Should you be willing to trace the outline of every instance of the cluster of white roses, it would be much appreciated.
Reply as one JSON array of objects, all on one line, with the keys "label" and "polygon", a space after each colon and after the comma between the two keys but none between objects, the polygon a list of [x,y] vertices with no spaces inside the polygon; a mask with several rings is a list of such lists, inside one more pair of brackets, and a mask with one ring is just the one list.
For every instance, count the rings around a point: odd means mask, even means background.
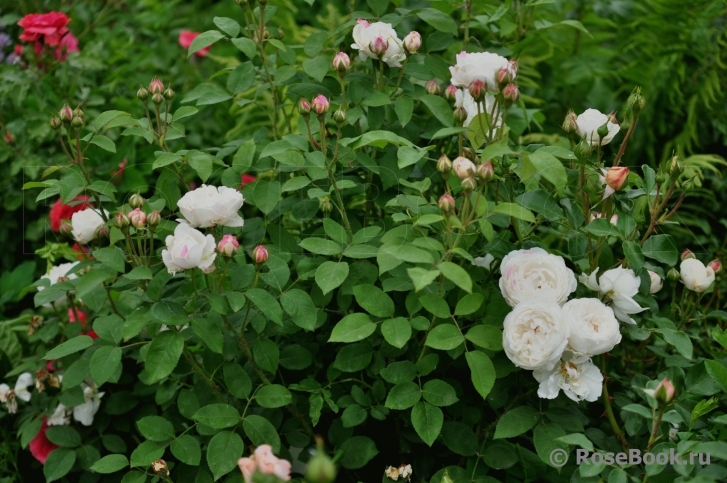
[{"label": "cluster of white roses", "polygon": [[380,59],[391,67],[402,67],[401,62],[405,60],[407,53],[413,54],[417,52],[421,46],[422,40],[421,35],[415,31],[411,32],[401,41],[392,25],[384,22],[371,23],[364,19],[358,19],[352,33],[354,43],[351,48],[359,51],[359,57],[362,61],[367,58]]},{"label": "cluster of white roses", "polygon": [[504,318],[503,347],[508,357],[516,366],[533,371],[534,378],[540,383],[538,395],[543,398],[554,399],[561,390],[574,401],[595,401],[601,396],[603,377],[598,368],[591,362],[591,357],[608,352],[621,341],[620,327],[613,310],[596,298],[585,298],[568,301],[569,295],[577,289],[577,282],[573,272],[566,266],[562,257],[550,254],[540,248],[512,251],[504,257],[500,266],[502,276],[499,283],[503,297],[514,309]]}]

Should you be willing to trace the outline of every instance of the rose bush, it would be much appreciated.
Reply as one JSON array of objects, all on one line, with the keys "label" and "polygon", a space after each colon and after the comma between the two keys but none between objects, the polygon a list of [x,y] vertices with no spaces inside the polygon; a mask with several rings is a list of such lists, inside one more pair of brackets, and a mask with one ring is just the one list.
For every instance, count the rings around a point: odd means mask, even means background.
[{"label": "rose bush", "polygon": [[[186,86],[160,71],[106,111],[59,103],[48,124],[62,153],[39,179],[23,186],[39,200],[51,199],[60,237],[39,250],[48,267],[32,286],[32,307],[3,324],[21,329],[25,353],[3,377],[0,417],[41,465],[46,481],[215,481],[236,482],[427,481],[433,483],[516,481],[720,481],[727,477],[724,403],[727,396],[727,338],[719,324],[724,324],[720,250],[678,253],[703,242],[683,232],[680,211],[716,162],[690,162],[673,153],[652,167],[631,154],[628,141],[647,124],[637,122],[649,101],[638,86],[615,102],[610,115],[588,107],[581,116],[568,112],[560,130],[542,130],[543,114],[534,109],[538,60],[527,51],[557,19],[550,13],[525,21],[545,10],[540,4],[491,8],[467,2],[460,18],[449,7],[391,8],[378,1],[300,42],[290,42],[276,21],[283,8],[242,2],[230,16],[214,16],[215,29],[179,39],[192,63],[213,60],[219,51],[233,52],[205,82]],[[576,447],[599,453],[638,450],[711,454],[687,464],[577,465],[574,458],[562,465],[551,457],[555,449],[575,453]],[[238,114],[253,105],[266,119],[224,139],[194,135],[210,112]],[[139,145],[146,150],[149,177],[132,184],[115,185],[112,173],[131,168],[107,161],[107,155]],[[571,19],[561,25],[583,33],[584,25]]]}]

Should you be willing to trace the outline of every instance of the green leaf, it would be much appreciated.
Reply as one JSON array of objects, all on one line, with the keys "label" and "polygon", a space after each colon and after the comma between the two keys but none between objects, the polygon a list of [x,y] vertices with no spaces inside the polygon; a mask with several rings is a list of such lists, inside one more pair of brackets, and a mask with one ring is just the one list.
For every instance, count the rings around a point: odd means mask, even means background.
[{"label": "green leaf", "polygon": [[198,441],[192,435],[184,434],[171,442],[170,449],[173,455],[181,462],[191,466],[199,466],[201,459],[201,449]]},{"label": "green leaf", "polygon": [[121,364],[122,353],[122,349],[118,347],[106,346],[102,346],[95,351],[91,357],[90,366],[91,374],[95,383],[99,386],[110,380]]},{"label": "green leaf", "polygon": [[643,255],[646,257],[651,258],[670,266],[675,266],[679,258],[679,254],[675,240],[671,235],[654,235],[647,239],[642,246]]},{"label": "green leaf", "polygon": [[71,471],[76,460],[76,452],[70,449],[64,448],[58,448],[50,452],[43,467],[43,472],[47,483],[61,479]]},{"label": "green leaf", "polygon": [[248,290],[245,295],[263,314],[275,323],[282,326],[283,315],[283,311],[278,302],[274,297],[264,290],[254,288]]},{"label": "green leaf", "polygon": [[597,218],[599,219],[592,220],[585,228],[586,231],[594,235],[599,237],[614,236],[619,236],[620,234],[617,227],[613,225],[607,219],[601,218]]},{"label": "green leaf", "polygon": [[469,367],[471,372],[471,376],[474,387],[481,396],[486,399],[494,384],[496,375],[494,367],[489,357],[484,353],[480,351],[468,351],[465,355]]},{"label": "green leaf", "polygon": [[547,220],[552,221],[556,221],[563,218],[564,214],[562,208],[557,204],[553,195],[539,188],[538,190],[528,191],[517,197],[515,201],[525,208],[540,214]]},{"label": "green leaf", "polygon": [[376,329],[376,324],[373,323],[367,314],[361,313],[354,313],[346,316],[337,323],[332,332],[328,342],[342,342],[347,343],[360,341],[371,335]]},{"label": "green leaf", "polygon": [[232,168],[237,175],[241,175],[245,172],[249,170],[252,164],[256,150],[256,148],[254,139],[249,139],[241,144],[235,153],[232,160]]},{"label": "green leaf", "polygon": [[[208,445],[206,456],[209,467],[213,474],[215,481],[219,479],[224,475],[237,468],[237,461],[243,453],[244,449],[244,444],[242,438],[236,433],[229,431],[222,431],[211,438]],[[240,476],[238,469],[238,477]]]},{"label": "green leaf", "polygon": [[192,42],[189,47],[188,52],[188,58],[195,53],[215,43],[221,39],[225,36],[217,30],[209,30],[198,35]]},{"label": "green leaf", "polygon": [[234,95],[246,91],[252,87],[255,81],[255,70],[252,62],[248,61],[240,64],[230,72],[227,82],[227,90]]},{"label": "green leaf", "polygon": [[105,456],[94,463],[90,468],[91,471],[102,474],[110,474],[125,468],[130,464],[126,456],[122,454],[111,454],[106,456]]},{"label": "green leaf", "polygon": [[451,127],[454,125],[453,114],[453,110],[449,103],[442,97],[427,94],[421,97],[421,100],[440,123],[447,127]]},{"label": "green leaf", "polygon": [[536,170],[537,174],[549,181],[555,186],[556,190],[562,190],[567,184],[567,174],[565,168],[560,160],[548,152],[541,149],[529,154],[529,159]]},{"label": "green leaf", "polygon": [[281,195],[281,184],[277,181],[260,180],[255,182],[253,190],[253,196],[254,204],[266,215],[272,211],[278,203]]},{"label": "green leaf", "polygon": [[373,440],[365,436],[355,436],[344,441],[340,448],[343,454],[339,461],[342,466],[347,469],[358,469],[363,467],[377,455],[378,451]]},{"label": "green leaf", "polygon": [[468,315],[478,311],[485,299],[484,295],[477,293],[473,293],[465,296],[457,303],[455,310],[455,315],[462,316]]},{"label": "green leaf", "polygon": [[234,20],[230,18],[226,17],[214,17],[213,20],[214,24],[221,30],[231,37],[235,37],[239,34],[240,30],[240,25]]},{"label": "green leaf", "polygon": [[412,425],[417,433],[427,445],[431,447],[441,432],[443,423],[443,414],[441,409],[426,402],[419,402],[414,407],[411,414]]},{"label": "green leaf", "polygon": [[341,416],[341,420],[344,428],[348,428],[353,427],[360,425],[364,423],[368,416],[368,412],[364,408],[357,404],[351,404],[345,408]]},{"label": "green leaf", "polygon": [[440,270],[428,270],[423,268],[417,267],[412,268],[408,268],[407,272],[412,281],[417,292],[422,290],[432,283],[440,274]]},{"label": "green leaf", "polygon": [[[258,446],[264,444],[268,444],[272,447],[274,452],[280,451],[281,447],[281,441],[274,426],[264,417],[256,415],[247,415],[243,421],[243,428],[245,433],[254,445]],[[234,457],[239,458],[239,455]]]},{"label": "green leaf", "polygon": [[147,416],[140,419],[136,422],[137,427],[142,435],[148,440],[162,442],[175,438],[175,432],[172,423],[160,416]]},{"label": "green leaf", "polygon": [[268,408],[278,408],[292,403],[292,396],[289,390],[282,385],[274,384],[269,384],[260,388],[255,395],[255,399],[261,407]]},{"label": "green leaf", "polygon": [[240,422],[240,413],[232,406],[220,403],[216,403],[201,407],[194,415],[192,419],[200,423],[216,429],[222,429],[234,426]]},{"label": "green leaf", "polygon": [[478,346],[488,350],[499,351],[503,349],[502,344],[502,332],[494,326],[486,325],[475,325],[469,330],[465,336],[466,339]]},{"label": "green leaf", "polygon": [[53,443],[59,446],[72,448],[82,445],[81,437],[77,431],[73,427],[69,426],[57,425],[59,426],[52,426],[48,427],[45,434],[48,439]]},{"label": "green leaf", "polygon": [[495,213],[499,213],[529,222],[535,222],[535,218],[533,214],[528,210],[521,206],[515,203],[501,203],[496,205],[492,212]]},{"label": "green leaf", "polygon": [[424,8],[420,10],[415,14],[421,19],[439,31],[450,33],[453,35],[458,35],[458,28],[457,23],[453,20],[451,16],[439,10],[432,8]]},{"label": "green leaf", "polygon": [[582,433],[573,433],[563,437],[557,438],[556,441],[568,444],[568,445],[579,446],[582,448],[592,452],[594,449],[592,442]]},{"label": "green leaf", "polygon": [[457,327],[455,325],[448,323],[443,323],[433,328],[429,333],[426,340],[425,345],[440,350],[450,350],[455,348],[464,343],[464,338]]},{"label": "green leaf", "polygon": [[315,237],[308,237],[310,238],[305,238],[298,244],[307,251],[317,254],[330,256],[340,254],[342,251],[341,244],[333,241]]},{"label": "green leaf", "polygon": [[212,161],[211,157],[204,153],[191,156],[188,160],[188,163],[191,168],[195,170],[203,182],[203,183],[207,181],[211,175],[213,170]]},{"label": "green leaf", "polygon": [[387,320],[382,323],[381,330],[382,334],[387,342],[393,346],[400,349],[408,342],[411,337],[412,333],[411,325],[407,319],[402,317],[399,317]]},{"label": "green leaf", "polygon": [[252,60],[256,56],[257,52],[257,46],[254,41],[245,37],[240,38],[236,38],[232,39],[232,44],[245,54],[248,58]]},{"label": "green leaf", "polygon": [[710,360],[704,361],[706,370],[710,377],[719,385],[723,392],[727,393],[727,368],[718,362]]},{"label": "green leaf", "polygon": [[622,248],[627,261],[630,268],[632,268],[635,272],[639,272],[643,268],[644,264],[644,256],[642,252],[641,246],[637,243],[632,241],[624,241],[622,244]]},{"label": "green leaf", "polygon": [[322,55],[311,59],[307,59],[303,61],[302,65],[304,72],[317,81],[322,82],[331,67],[331,60],[326,56]]},{"label": "green leaf", "polygon": [[316,269],[315,278],[316,283],[319,287],[324,295],[330,292],[341,285],[349,275],[349,267],[348,263],[340,261],[336,262],[332,261],[326,261]]},{"label": "green leaf", "polygon": [[507,140],[503,140],[503,141],[491,144],[486,147],[483,151],[480,157],[485,160],[490,159],[497,157],[516,153],[508,146]]},{"label": "green leaf", "polygon": [[153,305],[149,313],[152,316],[160,322],[169,325],[186,325],[189,321],[186,312],[182,306],[174,302],[164,300]]},{"label": "green leaf", "polygon": [[558,467],[552,463],[555,461],[551,458],[551,454],[557,449],[568,451],[568,445],[557,440],[566,436],[565,432],[558,424],[550,423],[540,423],[535,429],[533,433],[533,442],[536,450],[542,461],[551,466]]},{"label": "green leaf", "polygon": [[345,345],[338,353],[334,362],[333,367],[344,372],[356,372],[362,370],[368,366],[372,358],[372,349],[369,344],[362,342]]},{"label": "green leaf", "polygon": [[240,365],[232,362],[226,362],[223,366],[223,372],[225,383],[230,393],[234,396],[241,399],[248,399],[252,389],[252,383],[250,377]]},{"label": "green leaf", "polygon": [[72,338],[48,351],[44,357],[45,360],[59,359],[66,356],[85,349],[93,345],[93,339],[90,337],[85,335],[82,335]]},{"label": "green leaf", "polygon": [[470,294],[472,289],[472,280],[468,273],[460,266],[454,263],[445,261],[438,264],[439,271],[448,279],[456,285]]},{"label": "green leaf", "polygon": [[121,116],[130,117],[129,113],[122,111],[114,110],[110,110],[102,113],[95,117],[93,121],[90,123],[90,127],[97,132],[102,130],[105,125],[109,124],[113,120]]},{"label": "green leaf", "polygon": [[106,271],[99,269],[94,269],[79,279],[79,280],[76,286],[76,294],[78,298],[82,299],[94,290],[101,286],[104,281],[111,277]]},{"label": "green leaf", "polygon": [[400,123],[402,127],[406,126],[411,119],[413,111],[413,107],[414,103],[412,98],[407,96],[402,96],[397,98],[395,102],[395,112]]},{"label": "green leaf", "polygon": [[104,135],[97,134],[93,136],[89,142],[109,152],[116,153],[116,148],[115,144],[111,139]]},{"label": "green leaf", "polygon": [[676,348],[679,353],[687,359],[691,359],[693,354],[693,346],[690,338],[686,333],[679,331],[666,328],[661,329],[655,329],[655,332],[661,333],[665,341]]},{"label": "green leaf", "polygon": [[208,319],[193,319],[191,325],[194,332],[205,344],[211,351],[219,354],[223,354],[223,336],[222,325],[216,318],[210,318]]},{"label": "green leaf", "polygon": [[438,296],[433,294],[427,294],[420,297],[419,301],[426,310],[439,318],[445,319],[450,317],[449,306],[445,300]]},{"label": "green leaf", "polygon": [[145,366],[148,377],[148,384],[152,384],[165,378],[173,371],[177,364],[184,346],[184,338],[181,334],[168,330],[157,334],[151,343],[147,352],[145,362]]},{"label": "green leaf", "polygon": [[394,313],[394,302],[390,297],[379,288],[369,284],[362,284],[354,287],[353,290],[357,303],[364,309],[371,314],[378,317],[391,317]]},{"label": "green leaf", "polygon": [[159,442],[149,441],[143,441],[132,453],[130,459],[130,465],[133,467],[148,466],[153,462],[161,458],[164,454],[165,446]]},{"label": "green leaf", "polygon": [[280,302],[285,312],[289,314],[295,324],[300,327],[306,330],[311,331],[315,329],[317,322],[317,316],[318,312],[310,296],[305,291],[298,289],[292,289],[283,293],[280,297]]},{"label": "green leaf", "polygon": [[422,389],[422,394],[426,402],[439,407],[450,406],[458,401],[455,390],[451,385],[439,379],[434,379],[425,383]]},{"label": "green leaf", "polygon": [[510,438],[521,435],[536,425],[540,419],[540,415],[534,408],[527,406],[522,406],[510,410],[503,414],[497,423],[493,439],[503,439]]},{"label": "green leaf", "polygon": [[279,360],[279,350],[276,343],[268,339],[259,339],[253,347],[253,355],[255,363],[259,368],[274,374],[276,373]]},{"label": "green leaf", "polygon": [[[172,123],[176,122],[187,117],[189,117],[195,114],[199,111],[196,107],[190,106],[182,106],[173,113]],[[167,154],[169,153],[164,153]]]}]

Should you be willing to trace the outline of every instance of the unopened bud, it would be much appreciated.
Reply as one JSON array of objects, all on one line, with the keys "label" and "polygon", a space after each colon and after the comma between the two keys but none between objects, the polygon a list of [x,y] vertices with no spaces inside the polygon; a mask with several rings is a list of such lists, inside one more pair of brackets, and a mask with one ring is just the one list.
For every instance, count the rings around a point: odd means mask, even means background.
[{"label": "unopened bud", "polygon": [[78,116],[74,116],[72,119],[71,123],[72,127],[77,128],[81,128],[84,124],[83,118]]},{"label": "unopened bud", "polygon": [[145,213],[141,209],[137,207],[127,216],[132,226],[139,228],[143,227],[146,223],[147,218]]},{"label": "unopened bud", "polygon": [[487,89],[486,85],[480,80],[475,80],[470,84],[468,89],[470,94],[474,100],[478,102],[483,100]]},{"label": "unopened bud", "polygon": [[645,99],[641,93],[641,88],[637,86],[629,97],[627,102],[628,108],[632,110],[637,115],[645,106]]},{"label": "unopened bud", "polygon": [[618,214],[613,214],[609,221],[610,225],[611,224],[614,226],[618,226],[618,221],[619,217]]},{"label": "unopened bud", "polygon": [[58,116],[61,121],[64,122],[71,122],[71,121],[73,117],[73,111],[68,104],[65,104],[61,109]]},{"label": "unopened bud", "polygon": [[471,193],[476,187],[477,185],[476,181],[474,177],[463,179],[461,184],[463,191],[467,194]]},{"label": "unopened bud", "polygon": [[456,95],[458,91],[457,87],[453,85],[450,85],[445,89],[444,94],[444,98],[449,101],[455,101],[456,99]]},{"label": "unopened bud", "polygon": [[375,38],[370,42],[369,47],[370,51],[376,56],[380,59],[386,52],[388,48],[388,41],[384,38],[379,36]]},{"label": "unopened bud", "polygon": [[161,214],[159,211],[155,210],[150,213],[147,218],[147,222],[150,227],[154,227],[158,226],[161,221]]},{"label": "unopened bud", "polygon": [[50,119],[49,124],[54,130],[59,130],[62,125],[62,123],[60,119],[56,117],[54,117]]},{"label": "unopened bud", "polygon": [[68,219],[62,219],[60,225],[59,232],[63,235],[69,237],[73,236],[72,235],[72,225],[70,220]]},{"label": "unopened bud", "polygon": [[101,225],[97,230],[96,234],[98,238],[108,238],[110,234],[110,232],[109,227],[105,225]]},{"label": "unopened bud", "polygon": [[454,212],[455,206],[455,201],[453,197],[449,194],[445,194],[439,198],[438,206],[441,211],[446,214],[450,214]]},{"label": "unopened bud", "polygon": [[494,177],[494,168],[493,164],[491,160],[490,160],[483,163],[478,167],[477,172],[478,177],[481,182],[485,183],[490,180]]},{"label": "unopened bud", "polygon": [[624,184],[628,177],[629,173],[629,169],[627,167],[619,166],[617,167],[612,167],[608,169],[605,175],[605,182],[609,187],[615,191],[619,190]]},{"label": "unopened bud", "polygon": [[152,102],[157,105],[162,104],[160,103],[164,102],[164,97],[161,93],[157,93],[152,95]]},{"label": "unopened bud", "polygon": [[609,130],[608,129],[608,120],[607,122],[600,126],[596,131],[600,139],[601,139],[605,138],[608,134]]},{"label": "unopened bud", "polygon": [[154,77],[150,83],[148,89],[149,91],[152,95],[157,94],[163,94],[164,90],[164,85],[162,81],[157,77]]},{"label": "unopened bud", "polygon": [[712,268],[715,273],[715,274],[721,272],[722,268],[722,264],[720,260],[719,259],[715,259],[710,262],[709,262],[708,266]]},{"label": "unopened bud", "polygon": [[690,251],[692,250],[686,249],[681,254],[681,260],[692,259],[696,258],[696,257],[693,252]]},{"label": "unopened bud", "polygon": [[670,403],[675,397],[676,391],[674,386],[670,380],[665,378],[659,384],[654,391],[654,397],[660,405],[666,405]]},{"label": "unopened bud", "polygon": [[346,122],[346,112],[341,109],[339,109],[334,112],[333,117],[333,118],[338,125],[341,126]]},{"label": "unopened bud", "polygon": [[231,257],[238,251],[239,247],[239,243],[236,237],[230,234],[225,234],[217,245],[217,249],[220,254],[224,256]]},{"label": "unopened bud", "polygon": [[143,101],[147,100],[149,95],[149,91],[145,88],[143,86],[139,86],[141,87],[137,90],[137,95],[136,93],[137,98]]},{"label": "unopened bud", "polygon": [[115,227],[120,229],[122,230],[127,229],[130,223],[129,219],[127,215],[121,212],[120,212],[115,215],[113,222]]},{"label": "unopened bud", "polygon": [[171,100],[174,98],[175,94],[175,93],[171,87],[168,87],[163,93],[164,98],[167,100]]},{"label": "unopened bud", "polygon": [[675,155],[671,159],[669,167],[670,173],[673,176],[680,176],[684,169],[684,167],[679,156]]},{"label": "unopened bud", "polygon": [[335,479],[337,472],[336,467],[331,458],[326,455],[322,442],[319,437],[317,439],[318,443],[316,453],[308,462],[305,473],[305,480],[309,483],[332,483]]},{"label": "unopened bud", "polygon": [[309,101],[305,99],[301,99],[299,102],[298,106],[298,110],[299,114],[300,114],[306,118],[310,115],[311,109],[311,105]]},{"label": "unopened bud", "polygon": [[342,52],[338,52],[334,57],[332,64],[334,69],[340,73],[345,73],[350,67],[351,62],[349,57],[346,53]]},{"label": "unopened bud", "polygon": [[663,282],[660,276],[654,271],[648,270],[648,274],[650,278],[650,286],[649,293],[654,294],[660,291],[663,287]]},{"label": "unopened bud", "polygon": [[508,84],[513,80],[511,72],[507,67],[503,67],[496,73],[496,80],[501,89]]},{"label": "unopened bud", "polygon": [[460,107],[455,108],[453,112],[453,117],[456,123],[460,125],[462,125],[467,118],[467,113],[464,107],[460,106]]},{"label": "unopened bud", "polygon": [[676,268],[672,267],[667,273],[667,274],[666,278],[672,282],[680,280],[681,278],[679,271]]},{"label": "unopened bud", "polygon": [[138,193],[135,193],[130,196],[129,201],[129,205],[133,208],[139,208],[143,207],[146,201],[145,198]]},{"label": "unopened bud", "polygon": [[451,160],[449,159],[447,155],[443,153],[437,162],[437,169],[440,173],[445,174],[449,173],[452,169],[453,165]]},{"label": "unopened bud", "polygon": [[322,198],[321,197],[319,205],[321,210],[325,213],[329,213],[333,210],[333,206],[329,198],[327,196]]},{"label": "unopened bud", "polygon": [[269,257],[268,251],[264,245],[258,245],[253,249],[252,256],[255,261],[255,263],[259,265],[264,263],[268,261]]},{"label": "unopened bud", "polygon": [[588,160],[592,152],[592,148],[590,144],[584,139],[574,148],[574,153],[578,160],[582,162],[582,163]]},{"label": "unopened bud", "polygon": [[568,134],[572,134],[577,132],[577,116],[573,110],[569,110],[566,116],[562,125],[562,129]]},{"label": "unopened bud", "polygon": [[282,28],[278,28],[278,37],[279,39],[283,39],[285,35],[285,33],[283,29]]},{"label": "unopened bud", "polygon": [[517,60],[510,60],[508,63],[508,68],[513,76],[517,76],[519,69],[519,65]]},{"label": "unopened bud", "polygon": [[468,159],[474,162],[478,161],[477,160],[477,156],[476,151],[469,147],[464,147],[462,151],[462,155]]},{"label": "unopened bud", "polygon": [[441,92],[441,88],[437,82],[436,79],[430,79],[430,80],[426,82],[425,87],[427,93],[431,95],[439,95]]},{"label": "unopened bud", "polygon": [[519,97],[519,89],[517,85],[513,83],[509,83],[511,84],[506,85],[503,91],[503,95],[506,101],[513,103],[517,101]]},{"label": "unopened bud", "polygon": [[461,156],[455,159],[452,164],[454,171],[459,179],[463,180],[474,177],[477,169],[475,165],[471,160]]},{"label": "unopened bud", "polygon": [[330,105],[329,100],[324,95],[320,94],[314,98],[310,105],[311,106],[311,110],[320,116],[328,112]]},{"label": "unopened bud", "polygon": [[609,122],[615,125],[619,125],[619,122],[614,111],[611,111],[607,116],[607,122]]},{"label": "unopened bud", "polygon": [[420,48],[422,44],[422,38],[420,34],[415,31],[411,31],[403,40],[403,44],[408,53],[413,54],[417,53]]},{"label": "unopened bud", "polygon": [[79,105],[73,112],[74,117],[80,117],[82,120],[84,117],[84,113],[80,107]]}]

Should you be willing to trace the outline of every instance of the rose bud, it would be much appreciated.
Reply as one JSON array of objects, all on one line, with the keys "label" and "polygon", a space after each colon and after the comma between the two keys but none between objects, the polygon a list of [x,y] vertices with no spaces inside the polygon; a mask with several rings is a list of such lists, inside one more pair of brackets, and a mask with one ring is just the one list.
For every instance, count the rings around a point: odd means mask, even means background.
[{"label": "rose bud", "polygon": [[334,112],[333,117],[333,118],[337,124],[337,125],[342,126],[346,121],[346,112],[341,109],[339,109]]},{"label": "rose bud", "polygon": [[164,90],[164,86],[162,81],[157,77],[154,77],[150,83],[148,89],[151,94],[163,94]]},{"label": "rose bud", "polygon": [[619,190],[623,185],[628,178],[629,170],[627,167],[612,167],[606,172],[605,177],[605,181],[608,186],[615,191]]},{"label": "rose bud", "polygon": [[252,256],[256,264],[262,264],[268,261],[269,257],[268,251],[264,245],[258,245],[253,249]]},{"label": "rose bud", "polygon": [[618,125],[619,123],[614,111],[610,111],[612,112],[607,115],[607,120],[613,124]]},{"label": "rose bud", "polygon": [[325,213],[329,213],[332,211],[333,207],[329,197],[325,196],[320,199],[319,206],[321,210]]},{"label": "rose bud", "polygon": [[474,177],[477,169],[472,161],[464,157],[460,156],[455,159],[452,164],[453,169],[459,178],[463,180]]},{"label": "rose bud", "polygon": [[514,77],[517,75],[519,69],[519,65],[517,60],[510,60],[508,63],[508,68]]},{"label": "rose bud", "polygon": [[136,208],[127,216],[132,226],[139,228],[143,227],[146,223],[147,218],[145,213],[138,208]]},{"label": "rose bud", "polygon": [[129,219],[127,215],[121,212],[120,212],[115,215],[113,222],[115,227],[122,230],[127,229],[130,223]]},{"label": "rose bud", "polygon": [[129,201],[129,205],[133,208],[142,208],[146,201],[139,193],[135,193],[130,196]]},{"label": "rose bud", "polygon": [[477,170],[477,174],[481,182],[485,183],[490,180],[494,177],[494,168],[493,164],[491,160],[490,160],[483,163],[479,166]]},{"label": "rose bud", "polygon": [[455,101],[456,99],[456,95],[458,90],[456,86],[452,85],[450,85],[445,89],[444,94],[444,98],[447,100],[451,101]]},{"label": "rose bud", "polygon": [[149,95],[149,91],[145,88],[142,85],[138,90],[136,95],[139,100],[145,101],[147,100]]},{"label": "rose bud", "polygon": [[369,48],[372,53],[379,58],[383,57],[386,52],[388,48],[388,41],[382,37],[377,37],[369,43]]},{"label": "rose bud", "polygon": [[588,160],[592,152],[592,148],[590,144],[584,139],[575,146],[574,153],[578,160],[582,162],[582,163]]},{"label": "rose bud", "polygon": [[480,80],[474,80],[469,86],[469,92],[472,97],[475,101],[481,101],[484,97],[487,89],[485,84]]},{"label": "rose bud", "polygon": [[338,52],[335,56],[332,62],[333,68],[340,73],[343,73],[350,68],[351,63],[350,58],[346,53],[342,52]]},{"label": "rose bud", "polygon": [[519,97],[519,89],[516,84],[510,83],[505,87],[503,91],[503,95],[506,101],[513,102],[517,101]]},{"label": "rose bud", "polygon": [[676,281],[680,280],[681,276],[679,272],[676,268],[672,267],[667,273],[667,277],[666,278],[671,281]]},{"label": "rose bud", "polygon": [[448,194],[444,194],[446,195],[441,196],[438,202],[438,206],[442,212],[446,214],[450,214],[454,212],[455,206],[455,201],[453,197]]},{"label": "rose bud", "polygon": [[72,120],[73,116],[73,111],[68,104],[65,104],[61,109],[58,116],[61,121],[65,122],[69,122]]},{"label": "rose bud", "polygon": [[715,274],[721,271],[722,269],[722,265],[720,260],[719,259],[715,259],[710,262],[709,262],[708,266],[712,268],[715,273]]},{"label": "rose bud", "polygon": [[431,95],[438,95],[441,93],[441,89],[439,85],[436,81],[435,79],[430,79],[425,85],[426,92]]},{"label": "rose bud", "polygon": [[445,174],[449,173],[453,166],[452,162],[447,155],[443,153],[437,162],[437,169],[440,173]]},{"label": "rose bud", "polygon": [[568,134],[572,134],[577,132],[577,116],[574,111],[570,109],[567,114],[562,125],[562,129]]},{"label": "rose bud", "polygon": [[461,185],[464,192],[468,194],[472,192],[476,187],[476,182],[474,177],[463,179]]},{"label": "rose bud", "polygon": [[160,105],[163,101],[164,103],[164,97],[161,93],[157,93],[152,95],[152,102],[157,105]]},{"label": "rose bud", "polygon": [[78,116],[74,116],[72,119],[71,124],[74,128],[81,128],[84,124],[83,118],[82,118]]},{"label": "rose bud", "polygon": [[305,481],[312,483],[334,483],[337,472],[336,467],[332,460],[325,453],[323,446],[322,438],[316,436],[317,448],[316,454],[308,461],[305,473]]},{"label": "rose bud", "polygon": [[62,124],[62,123],[60,119],[56,117],[54,117],[50,119],[49,124],[54,130],[59,130]]},{"label": "rose bud", "polygon": [[309,101],[305,99],[301,99],[299,102],[298,107],[298,111],[305,119],[309,116],[311,109],[311,105]]},{"label": "rose bud", "polygon": [[175,95],[175,91],[173,91],[169,86],[163,93],[164,98],[167,100],[171,100],[173,99]]},{"label": "rose bud", "polygon": [[654,294],[660,291],[663,286],[663,282],[660,276],[654,271],[648,270],[648,274],[650,278],[650,286],[649,293]]},{"label": "rose bud", "polygon": [[477,157],[476,152],[472,149],[468,147],[464,147],[462,151],[462,155],[468,159],[474,162],[478,161],[477,160]]},{"label": "rose bud", "polygon": [[74,117],[80,117],[82,120],[84,117],[84,113],[81,109],[79,105],[73,112]]},{"label": "rose bud", "polygon": [[669,379],[665,378],[659,384],[654,391],[654,398],[658,401],[660,405],[667,405],[674,399],[676,391],[672,383]]},{"label": "rose bud", "polygon": [[596,132],[600,138],[601,139],[605,138],[608,134],[609,133],[608,126],[608,122],[606,122],[597,129]]},{"label": "rose bud", "polygon": [[72,225],[70,220],[68,219],[62,219],[60,223],[60,227],[59,232],[63,235],[69,237],[73,236],[72,235]]},{"label": "rose bud", "polygon": [[330,105],[329,101],[324,95],[320,94],[314,98],[310,105],[312,110],[320,116],[324,114],[329,111]]},{"label": "rose bud", "polygon": [[147,218],[147,222],[150,227],[154,227],[158,226],[161,221],[161,215],[159,211],[155,210],[150,213]]},{"label": "rose bud", "polygon": [[628,108],[632,110],[637,115],[645,106],[645,100],[641,93],[641,88],[637,86],[629,97],[627,101]]},{"label": "rose bud", "polygon": [[506,67],[502,67],[496,74],[496,80],[501,89],[513,80],[510,70]]},{"label": "rose bud", "polygon": [[613,214],[609,221],[613,226],[617,226],[618,222],[618,214]]},{"label": "rose bud", "polygon": [[691,259],[692,258],[696,258],[696,257],[691,250],[687,249],[686,249],[680,254],[681,260]]},{"label": "rose bud", "polygon": [[460,124],[461,125],[465,121],[467,117],[467,113],[463,106],[462,108],[462,106],[456,108],[453,112],[453,117],[456,123]]},{"label": "rose bud", "polygon": [[411,54],[417,53],[420,48],[422,44],[422,38],[420,34],[415,31],[411,31],[403,40],[403,44],[407,51]]},{"label": "rose bud", "polygon": [[217,250],[221,255],[229,257],[233,256],[237,252],[239,248],[239,243],[236,237],[230,234],[225,234],[220,241],[217,246]]},{"label": "rose bud", "polygon": [[105,238],[109,237],[110,233],[108,226],[104,225],[102,225],[97,229],[96,234],[97,238]]}]

